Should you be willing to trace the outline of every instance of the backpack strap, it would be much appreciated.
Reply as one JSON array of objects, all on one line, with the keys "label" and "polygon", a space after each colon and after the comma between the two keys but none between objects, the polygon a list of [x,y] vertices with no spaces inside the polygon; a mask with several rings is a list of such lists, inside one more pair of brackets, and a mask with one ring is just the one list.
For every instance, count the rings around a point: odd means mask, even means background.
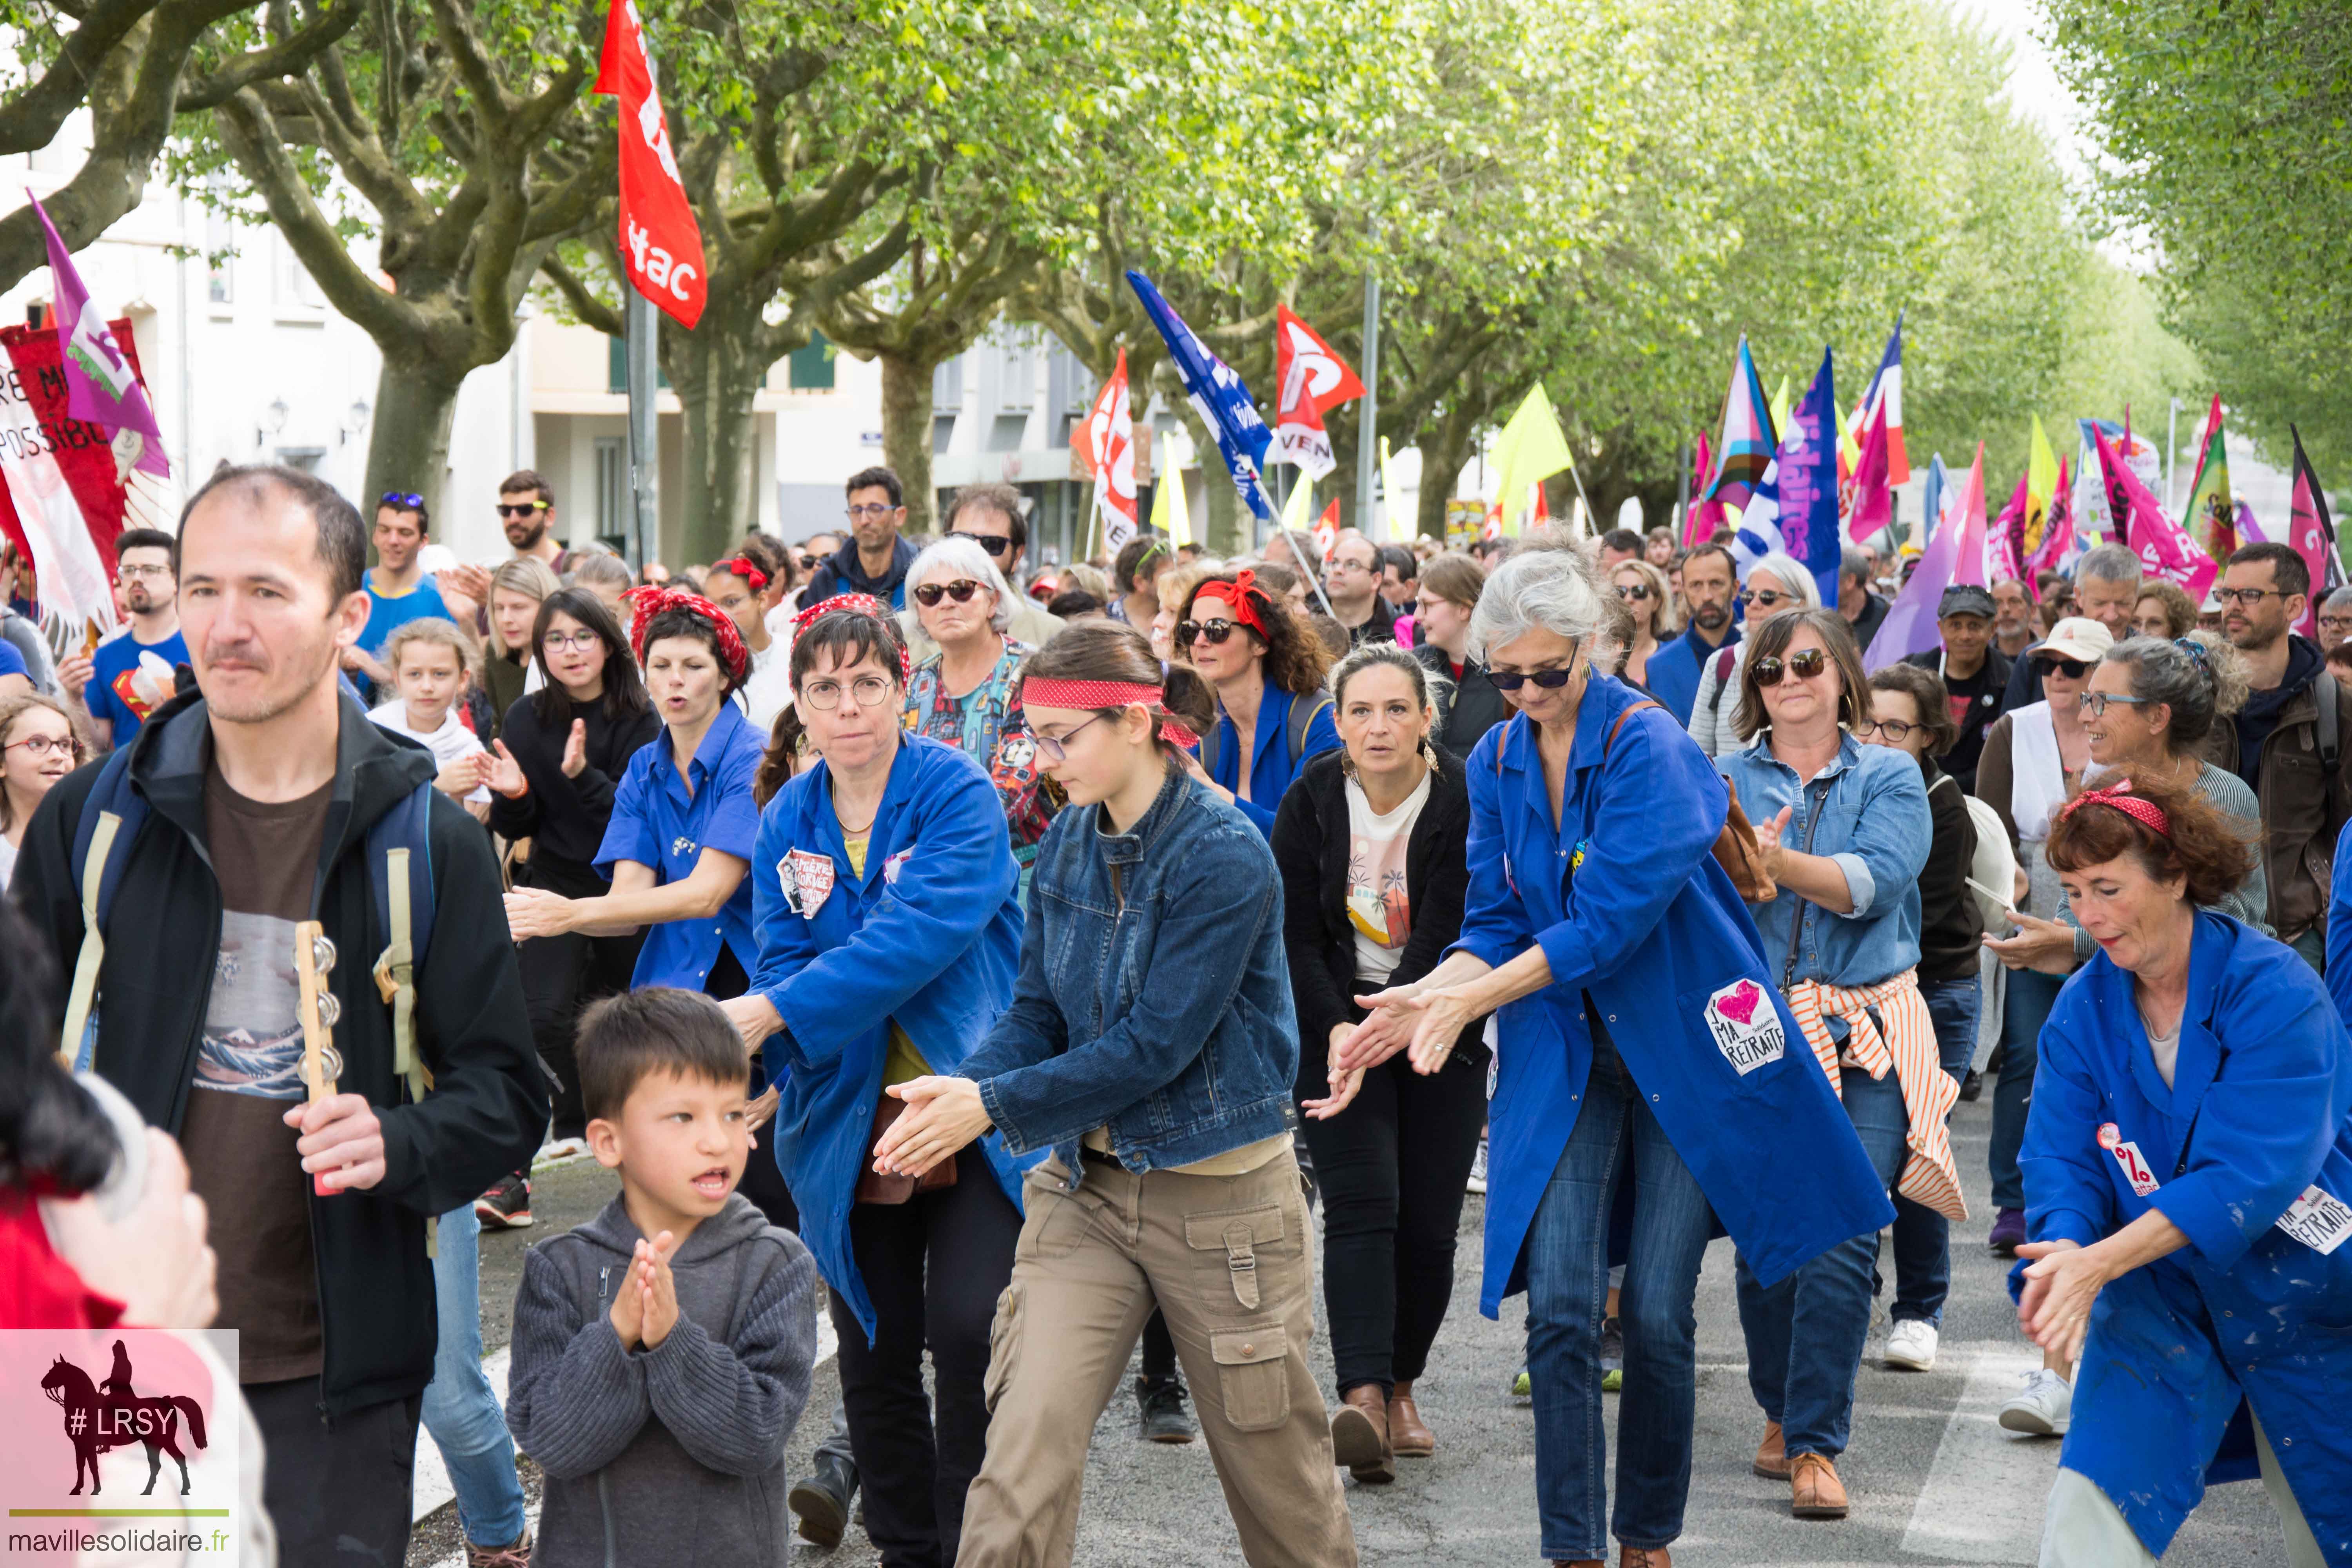
[{"label": "backpack strap", "polygon": [[73,861],[78,869],[84,930],[59,1039],[58,1059],[70,1069],[87,1068],[94,1057],[94,1030],[89,1026],[106,948],[104,930],[130,848],[146,815],[146,802],[129,783],[129,746],[112,752],[100,770],[77,825]]},{"label": "backpack strap", "polygon": [[2337,684],[2332,675],[2324,667],[2315,679],[2317,742],[2324,773],[2331,777],[2336,774],[2340,759],[2340,721]]},{"label": "backpack strap", "polygon": [[1654,700],[1645,699],[1631,704],[1620,713],[1604,742],[1602,755],[1605,760],[1619,733],[1633,715],[1645,709],[1659,709],[1664,705]]},{"label": "backpack strap", "polygon": [[1294,768],[1302,756],[1307,733],[1316,714],[1330,707],[1332,699],[1328,691],[1318,688],[1305,701],[1296,695],[1292,700],[1287,722],[1288,757]]},{"label": "backpack strap", "polygon": [[368,835],[367,858],[378,921],[389,942],[372,969],[381,997],[393,1009],[395,1072],[407,1081],[413,1101],[422,1101],[432,1081],[415,1043],[415,970],[429,946],[435,916],[434,888],[429,844],[429,818],[433,782],[427,778],[371,826]]}]

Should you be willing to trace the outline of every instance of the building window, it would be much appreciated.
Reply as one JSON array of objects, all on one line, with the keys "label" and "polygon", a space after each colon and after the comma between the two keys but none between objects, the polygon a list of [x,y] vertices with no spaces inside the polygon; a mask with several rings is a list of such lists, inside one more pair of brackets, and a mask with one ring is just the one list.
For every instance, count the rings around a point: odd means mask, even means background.
[{"label": "building window", "polygon": [[[628,390],[626,341],[623,337],[608,336],[608,392],[625,395]],[[656,389],[667,389],[671,384],[656,361]]]},{"label": "building window", "polygon": [[836,385],[834,351],[821,332],[816,332],[807,344],[788,356],[788,387],[795,391],[834,390]]},{"label": "building window", "polygon": [[227,306],[235,302],[234,268],[236,258],[235,225],[226,214],[215,211],[207,213],[205,222],[208,300],[213,306]]},{"label": "building window", "polygon": [[290,245],[280,235],[276,243],[277,273],[274,302],[280,310],[290,308],[307,312],[324,310],[326,301],[316,282],[295,255]]}]

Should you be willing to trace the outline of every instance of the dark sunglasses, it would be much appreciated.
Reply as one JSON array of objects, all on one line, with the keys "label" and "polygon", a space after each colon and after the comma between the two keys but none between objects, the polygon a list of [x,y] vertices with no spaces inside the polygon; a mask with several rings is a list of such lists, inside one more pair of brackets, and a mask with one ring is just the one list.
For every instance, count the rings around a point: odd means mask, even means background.
[{"label": "dark sunglasses", "polygon": [[1758,687],[1772,687],[1780,683],[1785,675],[1792,674],[1801,679],[1811,679],[1820,675],[1828,668],[1829,660],[1825,652],[1818,647],[1797,651],[1785,660],[1777,656],[1769,656],[1758,659],[1751,668],[1753,678]]},{"label": "dark sunglasses", "polygon": [[545,503],[534,501],[530,503],[514,504],[499,503],[496,504],[496,512],[502,518],[528,518],[545,509]]},{"label": "dark sunglasses", "polygon": [[802,552],[797,557],[799,567],[804,571],[813,571],[820,563],[820,557],[807,552]]},{"label": "dark sunglasses", "polygon": [[1636,600],[1648,600],[1652,595],[1652,589],[1645,584],[1615,585],[1614,594],[1621,601]]},{"label": "dark sunglasses", "polygon": [[1011,543],[1009,537],[984,535],[965,531],[950,531],[946,538],[969,540],[977,543],[992,557],[1003,556],[1009,548]]},{"label": "dark sunglasses", "polygon": [[1180,622],[1174,631],[1178,646],[1189,647],[1202,639],[1213,646],[1223,646],[1239,626],[1239,623],[1225,621],[1202,623],[1188,620]]},{"label": "dark sunglasses", "polygon": [[2045,673],[2054,671],[2071,679],[2084,678],[2092,667],[2092,662],[2059,656],[2038,656],[2036,661],[2042,664]]},{"label": "dark sunglasses", "polygon": [[914,596],[922,606],[929,607],[936,606],[943,596],[950,597],[958,604],[968,603],[984,585],[968,579],[960,579],[945,584],[928,584],[914,590]]},{"label": "dark sunglasses", "polygon": [[379,505],[394,507],[400,510],[422,511],[425,503],[421,494],[411,492],[386,491],[380,496]]},{"label": "dark sunglasses", "polygon": [[1559,689],[1572,679],[1576,668],[1572,655],[1570,663],[1563,668],[1529,671],[1490,669],[1486,677],[1498,690],[1515,693],[1529,681],[1545,689]]}]

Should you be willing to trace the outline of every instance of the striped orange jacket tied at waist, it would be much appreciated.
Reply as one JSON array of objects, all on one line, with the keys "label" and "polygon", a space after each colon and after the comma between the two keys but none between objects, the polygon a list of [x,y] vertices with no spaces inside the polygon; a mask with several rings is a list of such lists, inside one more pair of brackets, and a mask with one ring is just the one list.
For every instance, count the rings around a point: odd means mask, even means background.
[{"label": "striped orange jacket tied at waist", "polygon": [[[1948,1140],[1947,1118],[1958,1095],[1958,1086],[1942,1068],[1931,1018],[1912,969],[1883,982],[1864,987],[1841,987],[1812,980],[1799,981],[1787,992],[1790,1006],[1833,1089],[1842,1089],[1840,1054],[1824,1019],[1833,1016],[1848,1022],[1844,1065],[1864,1070],[1873,1080],[1882,1079],[1891,1066],[1897,1075],[1908,1117],[1907,1158],[1896,1192],[1955,1221],[1969,1218]],[[1875,1008],[1885,1028],[1869,1015]]]}]

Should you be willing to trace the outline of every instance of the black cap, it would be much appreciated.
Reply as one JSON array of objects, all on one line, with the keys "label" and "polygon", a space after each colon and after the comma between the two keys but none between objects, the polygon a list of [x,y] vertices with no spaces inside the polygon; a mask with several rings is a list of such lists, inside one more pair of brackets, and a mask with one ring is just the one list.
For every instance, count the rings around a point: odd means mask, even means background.
[{"label": "black cap", "polygon": [[1958,615],[1975,616],[1989,620],[1995,616],[1995,605],[1991,594],[1979,584],[1952,584],[1946,589],[1940,598],[1937,614],[1939,618]]}]

